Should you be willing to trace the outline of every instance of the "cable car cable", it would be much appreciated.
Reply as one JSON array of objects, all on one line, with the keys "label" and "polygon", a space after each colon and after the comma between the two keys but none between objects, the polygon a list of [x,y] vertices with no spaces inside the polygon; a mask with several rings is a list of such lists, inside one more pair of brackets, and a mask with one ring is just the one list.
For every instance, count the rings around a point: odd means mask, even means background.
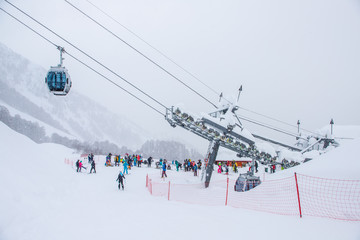
[{"label": "cable car cable", "polygon": [[246,118],[243,116],[236,115],[240,118],[238,119],[241,119],[247,121],[260,126],[276,131],[283,133],[287,135],[293,136],[294,137],[298,137],[298,135],[287,131],[282,129],[277,128],[269,125],[267,125],[258,121],[248,118]]},{"label": "cable car cable", "polygon": [[[132,34],[134,36],[143,42],[151,48],[157,52],[175,65],[181,69],[189,75],[198,81],[218,96],[220,95],[218,92],[202,81],[188,70],[183,67],[157,48],[152,45],[133,31],[124,25],[122,24],[109,14],[107,13],[102,9],[90,1],[88,0],[84,0],[86,1],[105,15]],[[230,104],[230,101],[225,98],[223,99],[227,100]]]},{"label": "cable car cable", "polygon": [[[73,47],[106,69],[139,91],[166,109],[167,107],[128,81],[112,70],[107,67],[103,64],[79,48],[74,45],[70,42],[59,35],[23,11],[19,8],[14,5],[7,0],[3,0],[15,8],[52,33],[66,42]],[[66,0],[64,1],[69,4],[89,18],[123,42],[153,63],[182,83],[217,108],[216,106],[197,92],[193,89],[184,83],[169,72],[156,63],[126,42],[117,36],[109,30],[96,21]],[[295,126],[277,119],[256,112],[242,107],[238,107],[242,109],[273,120],[290,126],[295,127]],[[113,82],[89,66],[82,62],[81,63],[102,76],[113,83],[113,84],[118,85]],[[292,134],[285,133],[284,130],[278,130],[273,127],[267,127],[269,128],[290,135]],[[321,135],[302,128],[301,129],[309,132],[314,134]],[[2,10],[14,18],[19,21],[19,20],[4,10]],[[255,123],[256,120],[252,120],[242,119]],[[262,123],[257,123],[260,125],[265,127],[266,125]],[[58,47],[57,45],[51,42],[54,46]],[[75,59],[79,62],[81,60]],[[49,40],[45,38],[41,35],[44,39]],[[121,88],[125,91],[126,90],[119,86]],[[134,95],[128,92],[130,95]],[[71,55],[68,53],[69,57]],[[74,59],[76,57],[72,56]],[[156,111],[160,113],[157,109]],[[147,105],[147,103],[143,102]]]},{"label": "cable car cable", "polygon": [[96,73],[107,80],[111,83],[113,84],[127,93],[140,101],[152,109],[157,112],[164,117],[165,117],[165,114],[164,114],[149,104],[132,93],[128,91],[119,85],[115,82],[110,79],[99,72],[87,64],[77,58],[69,53],[66,53],[75,60],[82,64]]},{"label": "cable car cable", "polygon": [[[160,114],[165,117],[165,115],[161,112],[152,106],[136,96],[113,81],[96,70],[77,58],[69,53],[70,52],[65,51],[67,54],[75,60],[82,64],[96,73],[110,82],[116,86],[132,96],[152,109]],[[2,8],[0,6],[0,10],[1,10],[20,23],[39,36],[57,48],[59,47],[59,46],[29,26],[11,14]]]},{"label": "cable car cable", "polygon": [[[239,108],[252,113],[262,116],[267,118],[278,122],[291,127],[296,128],[298,127],[294,125],[272,117],[262,114],[246,108],[242,107],[239,106]],[[311,131],[303,128],[300,128],[300,130],[304,130],[305,131],[313,134],[322,136],[322,135]]]},{"label": "cable car cable", "polygon": [[[89,0],[84,0],[87,2],[95,8],[101,12],[116,23],[132,34],[134,36],[143,42],[168,60],[188,74],[192,77],[198,81],[214,93],[218,95],[219,96],[220,95],[218,92],[202,81],[188,70],[183,67],[157,48],[152,45],[133,31],[117,20],[98,6]],[[244,110],[267,118],[278,122],[291,127],[296,128],[297,128],[297,126],[269,116],[241,107],[238,107]],[[309,130],[302,128],[299,129],[306,131],[310,133],[320,135]],[[222,98],[224,99],[230,103],[230,101],[223,96]]]},{"label": "cable car cable", "polygon": [[9,0],[3,0],[31,19],[52,33],[73,47],[88,57],[101,66],[115,75],[119,78],[127,83],[148,97],[166,109],[167,107],[151,96],[133,84],[128,81],[123,77],[118,74],[100,62],[90,55],[83,51],[78,47],[73,44],[52,30],[22,10],[13,4],[8,1]]},{"label": "cable car cable", "polygon": [[142,56],[149,61],[166,73],[173,78],[184,85],[185,86],[190,90],[196,94],[209,103],[216,108],[218,108],[217,106],[205,97],[198,92],[182,81],[159,64],[147,56],[139,50],[127,42],[111,31],[103,25],[78,8],[68,1],[64,0],[67,3],[75,9],[91,20],[106,31],[112,35]]},{"label": "cable car cable", "polygon": [[[85,55],[106,69],[111,72],[115,75],[120,78],[127,83],[138,90],[151,99],[166,109],[167,107],[137,87],[112,70],[107,67],[103,64],[76,46],[50,29],[43,24],[32,17],[8,1],[4,0],[6,2],[36,22],[43,27],[72,46]],[[97,22],[80,10],[66,0],[65,1],[82,13],[87,16],[92,20],[96,22],[97,24]],[[252,111],[252,112],[262,116],[266,116],[265,115]],[[282,121],[269,117],[268,118],[281,122]],[[241,107],[242,109],[246,110],[248,109],[246,109]],[[106,27],[104,27],[100,24],[104,29]],[[133,46],[128,45],[131,47]],[[247,110],[249,111],[251,111],[252,110]],[[273,129],[273,128],[274,127],[270,128]],[[145,55],[144,56],[147,58]]]},{"label": "cable car cable", "polygon": [[[98,6],[88,0],[84,0],[87,2],[105,15],[122,27],[132,34],[134,36],[143,42],[151,48],[157,52],[171,62],[188,74],[201,83],[210,90],[219,96],[220,94],[215,90],[202,81],[197,77],[189,71],[176,62],[161,51],[152,45],[133,31],[121,23],[113,17]],[[269,116],[241,107],[238,107],[246,111],[252,112],[253,113],[270,119],[278,122],[292,127],[297,128],[297,126]],[[317,133],[312,132],[303,128],[299,128],[302,130],[306,131],[310,133],[317,134]],[[231,102],[224,97],[221,98],[223,98],[230,103]]]}]

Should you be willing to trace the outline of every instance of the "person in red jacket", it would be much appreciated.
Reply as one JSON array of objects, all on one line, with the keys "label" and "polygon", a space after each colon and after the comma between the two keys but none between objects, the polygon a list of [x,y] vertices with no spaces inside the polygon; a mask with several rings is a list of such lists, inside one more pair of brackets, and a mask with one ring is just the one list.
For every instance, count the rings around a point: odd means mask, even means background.
[{"label": "person in red jacket", "polygon": [[81,168],[87,169],[86,168],[85,166],[84,168],[82,161],[80,161],[79,164],[79,172],[81,172]]}]

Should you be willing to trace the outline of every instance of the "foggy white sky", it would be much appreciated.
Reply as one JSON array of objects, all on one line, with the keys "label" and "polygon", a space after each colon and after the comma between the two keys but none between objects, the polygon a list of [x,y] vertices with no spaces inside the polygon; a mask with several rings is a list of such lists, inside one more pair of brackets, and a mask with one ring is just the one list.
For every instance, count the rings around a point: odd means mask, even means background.
[{"label": "foggy white sky", "polygon": [[[314,130],[328,124],[332,117],[337,125],[360,125],[359,103],[360,73],[360,2],[356,0],[302,0],[216,1],[202,0],[196,1],[134,0],[130,1],[118,0],[105,1],[90,0],[140,36],[218,92],[224,92],[226,97],[236,97],[239,86],[243,85],[240,106],[295,125],[300,120],[303,128]],[[167,106],[183,103],[186,109],[194,113],[214,111],[213,107],[72,8],[64,0],[11,0],[17,6],[133,83]],[[179,128],[172,129],[161,116],[95,74],[66,55],[64,63],[72,76],[73,90],[87,95],[116,112],[125,115],[136,123],[148,129],[155,137],[178,138],[185,139],[202,151],[206,150],[207,142]],[[0,41],[17,52],[47,69],[52,65],[58,64],[59,54],[55,48],[0,11]],[[101,13],[85,0],[69,0],[120,36],[213,102],[218,102],[218,96]],[[18,17],[68,51],[110,77],[124,87],[132,91],[127,85],[89,60],[73,48],[25,17],[1,0],[0,6]],[[276,139],[283,137],[243,122],[251,131]],[[282,128],[290,128],[246,112],[239,113]],[[156,107],[150,100],[145,100]],[[165,110],[158,106],[159,111]]]}]

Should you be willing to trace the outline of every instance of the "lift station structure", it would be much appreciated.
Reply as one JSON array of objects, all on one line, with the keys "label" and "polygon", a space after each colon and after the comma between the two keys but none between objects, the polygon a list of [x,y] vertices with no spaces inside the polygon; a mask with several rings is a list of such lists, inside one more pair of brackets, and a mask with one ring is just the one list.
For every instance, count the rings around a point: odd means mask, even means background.
[{"label": "lift station structure", "polygon": [[[199,118],[192,116],[188,113],[183,111],[178,107],[167,108],[165,117],[169,124],[173,127],[179,126],[209,141],[209,144],[205,160],[205,167],[202,172],[202,180],[205,184],[205,188],[209,186],[212,173],[217,154],[220,146],[230,150],[236,153],[238,157],[247,157],[252,159],[252,164],[251,171],[248,172],[248,176],[252,176],[254,172],[254,163],[256,159],[264,163],[268,163],[276,160],[277,156],[273,156],[267,152],[258,150],[255,139],[259,139],[270,143],[284,147],[290,150],[302,153],[308,150],[312,146],[307,144],[305,148],[293,146],[258,135],[253,134],[246,129],[241,122],[239,117],[236,112],[240,108],[237,101],[235,104],[228,101],[228,103],[219,108],[215,111],[203,116]],[[323,138],[319,138],[316,143],[323,141],[329,143],[335,143],[333,139]],[[299,134],[296,139],[302,138]],[[303,138],[304,142],[309,139]]]}]

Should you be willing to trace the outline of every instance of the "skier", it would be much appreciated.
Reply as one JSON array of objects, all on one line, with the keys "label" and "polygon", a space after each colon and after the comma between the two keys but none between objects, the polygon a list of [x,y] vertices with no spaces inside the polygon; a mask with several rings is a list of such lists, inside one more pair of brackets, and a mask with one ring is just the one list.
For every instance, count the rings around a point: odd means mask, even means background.
[{"label": "skier", "polygon": [[148,167],[151,167],[152,157],[150,156],[147,161],[148,161]]},{"label": "skier", "polygon": [[258,171],[258,163],[259,162],[255,161],[255,168],[256,174]]},{"label": "skier", "polygon": [[138,154],[137,159],[138,167],[141,167],[141,156],[139,155]]},{"label": "skier", "polygon": [[124,189],[123,179],[125,179],[125,177],[121,171],[120,172],[118,176],[116,181],[118,181],[119,182],[118,187],[119,191],[120,189],[120,184],[122,188],[123,191]]},{"label": "skier", "polygon": [[221,163],[219,161],[218,168],[218,173],[221,173],[222,171]]},{"label": "skier", "polygon": [[229,169],[227,164],[225,164],[225,171],[226,173],[224,174],[228,175]]},{"label": "skier", "polygon": [[75,171],[79,172],[79,168],[80,164],[79,165],[80,161],[81,160],[77,160],[76,163],[77,170]]},{"label": "skier", "polygon": [[176,171],[179,171],[179,163],[176,159],[175,163],[176,167]]},{"label": "skier", "polygon": [[196,164],[194,164],[194,176],[197,176],[197,170],[198,168]]},{"label": "skier", "polygon": [[237,164],[234,160],[233,166],[233,170],[236,174],[238,172],[237,165]]},{"label": "skier", "polygon": [[133,154],[134,167],[137,166],[137,157],[134,155]]},{"label": "skier", "polygon": [[202,163],[200,159],[198,161],[198,169],[201,170]]},{"label": "skier", "polygon": [[119,166],[119,157],[120,156],[116,155],[115,156],[114,163],[115,161],[115,166]]},{"label": "skier", "polygon": [[123,171],[125,175],[125,173],[128,174],[128,167],[129,165],[125,159],[123,165],[124,171]]},{"label": "skier", "polygon": [[93,169],[95,174],[96,172],[95,165],[95,161],[93,160],[91,163],[90,175],[92,172]]},{"label": "skier", "polygon": [[166,170],[166,165],[165,160],[162,166],[162,171],[163,169],[162,173],[162,177],[161,178],[165,177],[163,176],[167,177]]},{"label": "skier", "polygon": [[79,161],[79,172],[81,172],[81,168],[84,167],[82,165],[82,161]]}]

